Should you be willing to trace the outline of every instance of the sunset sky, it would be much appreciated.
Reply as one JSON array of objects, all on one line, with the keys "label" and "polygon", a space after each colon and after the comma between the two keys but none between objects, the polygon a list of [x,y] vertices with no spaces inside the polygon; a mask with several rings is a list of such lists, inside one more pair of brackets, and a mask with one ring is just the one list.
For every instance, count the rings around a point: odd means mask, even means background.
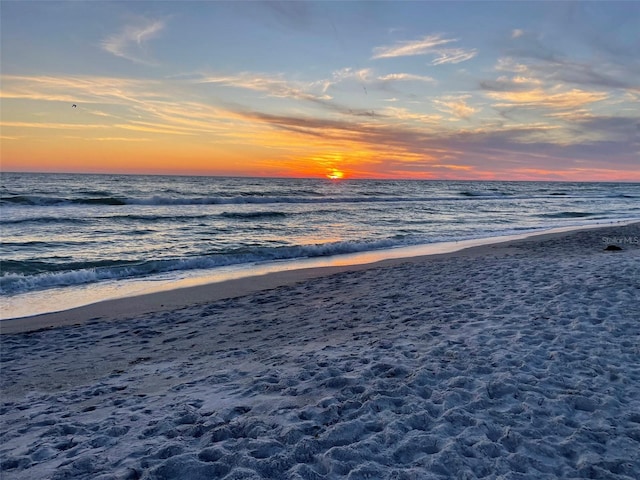
[{"label": "sunset sky", "polygon": [[640,180],[640,2],[205,2],[140,1],[136,2],[1,1],[1,171],[156,173],[312,177],[482,179],[531,180]]}]

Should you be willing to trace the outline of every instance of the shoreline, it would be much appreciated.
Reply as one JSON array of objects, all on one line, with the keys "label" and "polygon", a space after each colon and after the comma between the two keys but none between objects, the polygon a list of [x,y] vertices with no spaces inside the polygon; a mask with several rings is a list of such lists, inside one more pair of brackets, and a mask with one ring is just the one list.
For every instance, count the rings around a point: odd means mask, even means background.
[{"label": "shoreline", "polygon": [[[194,289],[185,290],[191,303],[168,310],[119,316],[112,307],[78,325],[2,336],[0,471],[5,480],[30,480],[34,478],[180,480],[187,478],[254,479],[381,478],[519,478],[529,480],[568,478],[640,478],[640,330],[637,313],[640,278],[640,223],[627,226],[539,236],[442,255],[351,269],[288,283],[214,301],[205,287],[202,303],[193,302]],[[621,251],[606,251],[605,238],[620,240]]]},{"label": "shoreline", "polygon": [[[177,309],[196,304],[200,304],[238,297],[318,278],[348,272],[396,266],[407,263],[418,263],[460,256],[472,258],[500,251],[504,254],[516,243],[526,241],[541,241],[554,237],[560,237],[587,231],[600,231],[602,238],[626,237],[615,232],[627,226],[640,225],[637,219],[602,225],[587,225],[572,227],[560,227],[541,232],[528,233],[503,237],[491,237],[466,241],[401,248],[386,252],[371,252],[333,257],[338,264],[277,270],[259,274],[249,274],[221,281],[207,281],[190,286],[177,285],[169,289],[105,300],[69,309],[22,317],[0,319],[0,336],[81,324],[90,321],[110,321],[128,317]],[[401,251],[418,252],[422,246],[422,251],[431,247],[433,253],[404,255]],[[330,263],[332,258],[310,259],[310,263]],[[380,259],[384,253],[400,253],[395,257]],[[360,263],[353,263],[359,256],[366,259]],[[367,256],[376,260],[366,260]],[[292,265],[306,263],[302,261]],[[602,249],[606,246],[603,240]]]}]

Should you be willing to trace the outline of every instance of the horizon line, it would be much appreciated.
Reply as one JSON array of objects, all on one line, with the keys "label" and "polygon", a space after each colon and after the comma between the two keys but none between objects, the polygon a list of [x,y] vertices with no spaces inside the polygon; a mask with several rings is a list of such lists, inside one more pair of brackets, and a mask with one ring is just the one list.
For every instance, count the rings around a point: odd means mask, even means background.
[{"label": "horizon line", "polygon": [[59,171],[0,171],[0,176],[7,174],[57,175],[112,176],[146,176],[169,177],[192,177],[215,178],[280,179],[303,180],[321,180],[338,183],[352,181],[409,181],[432,182],[482,182],[541,183],[611,183],[640,184],[640,180],[577,180],[555,179],[510,179],[498,178],[494,179],[444,178],[421,178],[399,177],[361,177],[331,178],[324,176],[315,176],[267,175],[258,175],[199,173],[147,173],[113,172]]}]

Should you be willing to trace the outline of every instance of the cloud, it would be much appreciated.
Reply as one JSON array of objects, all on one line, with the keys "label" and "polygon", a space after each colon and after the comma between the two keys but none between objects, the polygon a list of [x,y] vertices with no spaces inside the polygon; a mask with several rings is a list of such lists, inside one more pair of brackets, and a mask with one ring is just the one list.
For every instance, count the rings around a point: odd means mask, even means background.
[{"label": "cloud", "polygon": [[[406,172],[421,165],[418,170],[428,174],[442,168],[460,172],[468,172],[477,178],[481,174],[494,175],[500,172],[513,177],[521,174],[521,178],[548,178],[554,172],[569,179],[580,175],[576,169],[580,162],[598,164],[607,152],[616,151],[615,158],[610,158],[611,172],[619,165],[621,172],[630,171],[632,165],[637,162],[639,121],[635,119],[605,118],[590,118],[573,125],[553,125],[540,122],[524,124],[495,124],[467,129],[447,129],[428,118],[430,125],[416,121],[397,123],[392,112],[380,122],[356,122],[349,120],[330,120],[298,115],[276,115],[253,111],[239,112],[248,122],[255,121],[289,133],[297,137],[296,143],[305,144],[305,136],[308,147],[329,148],[335,151],[366,151],[374,165],[369,170],[380,172]],[[486,162],[491,162],[493,173],[486,171]],[[535,162],[536,168],[526,173],[532,162]],[[618,172],[618,179],[625,175]]]},{"label": "cloud", "polygon": [[480,87],[484,90],[496,91],[500,92],[509,91],[509,92],[516,91],[524,91],[541,85],[542,81],[538,79],[530,77],[518,75],[515,75],[511,77],[505,76],[501,76],[494,80],[485,80],[480,82]]},{"label": "cloud", "polygon": [[157,63],[151,59],[146,49],[147,44],[149,40],[155,37],[165,28],[166,24],[164,20],[144,20],[136,25],[128,25],[124,27],[122,31],[106,38],[102,43],[103,49],[112,54],[118,57],[124,58],[133,62],[148,65],[154,65]]},{"label": "cloud", "polygon": [[327,110],[350,116],[367,117],[381,116],[371,109],[353,108],[335,101],[326,92],[330,87],[349,79],[357,80],[366,95],[366,84],[370,73],[369,69],[353,70],[348,68],[335,72],[332,79],[309,82],[292,82],[285,79],[280,75],[276,76],[258,73],[246,72],[228,75],[206,75],[195,80],[196,83],[212,83],[234,88],[242,88],[265,93],[270,97],[305,101],[322,107]]},{"label": "cloud", "polygon": [[348,67],[333,72],[330,78],[307,82],[295,82],[287,80],[281,75],[271,75],[262,73],[244,72],[233,74],[209,74],[192,80],[196,83],[208,83],[221,85],[234,88],[241,88],[266,93],[269,97],[306,101],[323,107],[328,110],[347,115],[370,117],[385,115],[369,109],[354,108],[338,102],[329,93],[330,89],[337,88],[343,83],[351,81],[351,88],[360,90],[359,94],[367,94],[369,88],[388,91],[393,89],[389,86],[395,82],[415,82],[436,83],[432,77],[405,73],[395,73],[378,76],[370,69],[353,69]]},{"label": "cloud", "polygon": [[619,89],[629,89],[640,91],[640,67],[634,67],[632,63],[625,64],[624,66],[618,66],[604,62],[598,64],[565,60],[560,63],[556,62],[552,63],[544,63],[529,67],[533,72],[546,77],[551,80],[559,81],[586,86],[592,86]]},{"label": "cloud", "polygon": [[47,129],[74,130],[79,129],[83,130],[100,129],[108,128],[108,125],[102,125],[78,123],[68,123],[36,122],[22,122],[2,121],[2,127],[27,128],[32,128]]},{"label": "cloud", "polygon": [[435,79],[431,77],[418,75],[407,73],[393,73],[378,77],[377,76],[377,80],[384,82],[395,81],[418,81],[430,83],[436,83]]},{"label": "cloud", "polygon": [[[2,121],[2,127],[62,129],[103,129],[131,130],[162,134],[189,135],[203,134],[228,136],[238,129],[239,116],[227,110],[204,103],[197,96],[194,100],[186,86],[171,80],[158,81],[136,80],[114,77],[66,76],[56,77],[52,76],[38,77],[3,75],[1,97],[19,100],[33,100],[66,104],[65,108],[70,111],[72,102],[84,107],[82,113],[89,113],[93,118],[88,123],[74,124],[56,121],[60,114],[59,107],[52,109],[54,113],[47,116],[52,121],[10,122]],[[83,117],[83,122],[88,122],[87,117]],[[181,100],[175,101],[177,95]]]},{"label": "cloud", "polygon": [[259,73],[245,72],[241,72],[236,74],[222,75],[205,75],[195,80],[195,83],[205,83],[218,84],[238,88],[242,88],[267,93],[269,96],[317,101],[325,101],[332,98],[325,94],[318,95],[311,92],[313,87],[322,84],[323,90],[327,90],[324,82],[297,83],[291,82],[285,79],[280,75],[268,75]]},{"label": "cloud", "polygon": [[437,82],[432,77],[401,72],[377,76],[370,68],[356,69],[346,67],[333,72],[329,78],[306,82],[289,80],[280,74],[268,74],[257,72],[244,72],[229,74],[206,74],[190,80],[195,83],[214,84],[234,88],[241,88],[258,92],[263,92],[270,97],[304,101],[311,102],[324,108],[344,114],[364,116],[371,116],[371,110],[360,110],[341,104],[334,99],[333,94],[338,93],[344,93],[345,88],[357,91],[361,94],[368,94],[368,89],[377,89],[387,91],[393,90],[392,85],[396,82],[421,82],[433,84]]},{"label": "cloud", "polygon": [[524,31],[520,29],[515,29],[512,31],[511,38],[514,39],[515,39],[520,37],[524,35]]},{"label": "cloud", "polygon": [[438,126],[442,120],[442,116],[439,114],[424,114],[409,110],[405,108],[392,106],[387,106],[382,109],[381,112],[385,117],[396,124],[414,125],[419,124],[427,125],[433,127]]},{"label": "cloud", "polygon": [[366,93],[367,87],[386,91],[395,91],[392,85],[397,82],[421,82],[433,84],[438,83],[435,79],[429,76],[419,75],[401,72],[382,75],[376,75],[374,71],[368,68],[355,70],[351,68],[344,68],[333,73],[331,79],[327,80],[322,80],[323,90],[325,92],[332,87],[336,87],[342,82],[353,80],[357,82],[361,88],[364,88]]},{"label": "cloud", "polygon": [[94,141],[117,142],[146,142],[151,141],[151,139],[145,138],[141,138],[119,137],[94,137],[89,140]]},{"label": "cloud", "polygon": [[[497,70],[524,73],[549,81],[564,82],[582,86],[590,86],[640,91],[640,63],[637,53],[637,46],[640,39],[636,30],[625,35],[618,35],[615,30],[606,35],[594,35],[588,25],[578,22],[573,24],[573,28],[565,26],[566,31],[562,32],[563,36],[579,41],[583,47],[579,52],[563,50],[559,42],[553,43],[541,35],[514,29],[511,40],[504,47],[504,57],[498,60]],[[586,16],[585,20],[593,22],[598,20]],[[576,12],[584,11],[576,5]]]},{"label": "cloud", "polygon": [[515,91],[497,91],[485,93],[487,96],[499,102],[493,106],[505,108],[515,107],[525,107],[555,109],[570,109],[579,108],[589,104],[607,99],[609,95],[605,92],[597,92],[574,89],[555,92],[546,90],[542,88],[536,88],[527,90]]},{"label": "cloud", "polygon": [[640,152],[640,118],[636,117],[625,117],[601,116],[591,115],[575,120],[579,126],[591,140],[596,139],[603,142],[613,142],[624,143],[630,146],[630,148],[634,145]]},{"label": "cloud", "polygon": [[477,55],[477,50],[474,49],[470,50],[465,50],[458,48],[456,49],[442,49],[437,51],[438,57],[431,61],[432,65],[438,65],[446,63],[451,63],[456,64],[465,61],[469,60]]},{"label": "cloud", "polygon": [[195,135],[197,133],[193,127],[179,126],[167,124],[161,124],[146,122],[132,121],[129,123],[112,125],[116,128],[140,132],[175,135]]},{"label": "cloud", "polygon": [[387,46],[375,47],[373,50],[374,54],[371,59],[392,58],[403,56],[425,55],[433,52],[435,47],[456,41],[453,39],[444,39],[437,35],[430,35],[418,40],[397,42],[394,46]]},{"label": "cloud", "polygon": [[322,81],[325,86],[325,90],[329,87],[334,85],[345,80],[349,80],[352,79],[364,83],[368,82],[372,77],[373,72],[370,68],[356,69],[358,70],[348,67],[332,72],[332,79],[328,80]]},{"label": "cloud", "polygon": [[479,109],[470,106],[465,102],[471,95],[464,95],[459,97],[451,96],[447,96],[440,99],[435,99],[434,102],[439,110],[443,112],[451,115],[457,119],[469,119],[473,114],[478,112]]},{"label": "cloud", "polygon": [[546,55],[537,56],[530,53],[523,56],[517,56],[523,52],[509,51],[512,56],[499,58],[495,67],[496,71],[503,71],[515,73],[531,78],[536,77],[540,80],[569,83],[584,86],[590,86],[640,91],[640,66],[636,60],[630,60],[619,65],[602,59],[595,59],[578,61],[567,58],[558,52],[550,52]]},{"label": "cloud", "polygon": [[542,42],[538,36],[531,33],[522,32],[520,35],[512,36],[513,41],[508,44],[507,55],[522,59],[547,61],[551,62],[560,61],[562,56],[555,46],[550,46]]},{"label": "cloud", "polygon": [[525,74],[525,73],[529,72],[527,65],[518,62],[511,57],[500,57],[497,61],[495,68],[495,70],[500,71],[504,71],[508,72]]},{"label": "cloud", "polygon": [[[301,152],[330,150],[371,154],[371,172],[388,173],[393,164],[394,171],[440,172],[444,175],[468,172],[470,176],[485,173],[488,160],[496,171],[512,172],[531,164],[533,157],[550,170],[569,168],[575,158],[597,161],[596,153],[616,165],[637,165],[639,121],[631,110],[624,119],[620,110],[608,117],[589,111],[594,103],[602,102],[601,112],[611,107],[610,101],[623,101],[623,96],[547,82],[513,62],[484,93],[498,109],[510,108],[525,114],[527,122],[484,120],[477,114],[482,107],[468,95],[441,96],[433,100],[438,112],[386,106],[375,110],[350,109],[336,102],[325,88],[326,82],[341,87],[360,88],[355,81],[372,88],[385,88],[384,82],[433,82],[431,78],[402,72],[379,75],[371,69],[340,69],[325,80],[293,81],[281,75],[245,72],[230,74],[214,74],[148,81],[106,77],[52,77],[2,76],[4,98],[49,100],[55,102],[86,103],[86,112],[104,111],[113,116],[92,117],[87,127],[71,125],[68,119],[58,123],[52,115],[41,122],[8,123],[6,135],[18,136],[23,128],[55,128],[64,133],[76,128],[102,139],[124,140],[129,135],[152,139],[158,136],[174,135],[194,141],[252,145],[265,149],[277,148],[284,155],[299,156]],[[268,96],[288,101],[269,100],[270,110],[261,112],[254,101],[250,109],[214,99],[206,83],[259,92],[252,97]],[[624,105],[640,100],[638,94],[629,92]],[[474,119],[468,123],[451,123],[449,119]],[[359,93],[368,102],[377,100],[370,90],[368,99]]]},{"label": "cloud", "polygon": [[467,50],[460,48],[447,48],[443,46],[453,42],[457,42],[457,39],[450,39],[444,38],[440,35],[430,35],[417,40],[409,41],[402,41],[390,46],[374,47],[372,59],[393,58],[406,56],[427,55],[434,55],[437,57],[430,63],[433,65],[438,65],[446,63],[459,63],[470,59],[476,56],[477,52],[475,49]]},{"label": "cloud", "polygon": [[159,81],[129,79],[113,77],[91,76],[37,76],[15,75],[2,75],[2,89],[0,97],[5,98],[38,100],[77,103],[99,103],[135,105],[155,96],[155,90],[160,87]]}]

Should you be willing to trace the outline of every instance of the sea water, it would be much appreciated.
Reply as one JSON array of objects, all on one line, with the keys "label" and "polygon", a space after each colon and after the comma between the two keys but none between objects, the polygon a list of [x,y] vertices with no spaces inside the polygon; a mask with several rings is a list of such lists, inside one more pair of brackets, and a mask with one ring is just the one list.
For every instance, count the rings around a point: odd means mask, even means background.
[{"label": "sea water", "polygon": [[640,218],[640,183],[586,183],[475,181],[350,180],[113,175],[2,173],[0,185],[1,265],[0,292],[5,318],[39,313],[129,292],[133,285],[158,281],[168,285],[185,278],[208,278],[216,272],[230,271],[259,272],[265,265],[310,258],[328,258],[360,252],[377,252],[379,258],[402,247],[486,238],[563,227],[606,223]]}]

